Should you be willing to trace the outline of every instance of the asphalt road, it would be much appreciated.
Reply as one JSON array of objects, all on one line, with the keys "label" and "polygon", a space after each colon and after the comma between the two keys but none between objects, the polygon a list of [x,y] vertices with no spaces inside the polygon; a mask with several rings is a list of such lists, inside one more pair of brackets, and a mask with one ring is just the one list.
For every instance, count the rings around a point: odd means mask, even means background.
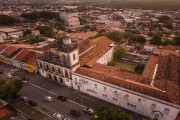
[{"label": "asphalt road", "polygon": [[[57,99],[57,94],[50,92],[32,84],[31,84],[24,86],[20,93],[21,94],[28,97],[31,101],[32,100],[36,101],[38,105],[34,108],[42,112],[48,116],[52,117],[53,113],[57,112],[63,115],[63,116],[68,118],[72,120],[90,120],[92,116],[88,114],[83,111],[84,106],[81,105],[72,101],[68,100],[64,102]],[[79,111],[81,115],[79,116],[81,117],[76,117],[72,115],[69,113],[71,109]],[[54,100],[51,102],[46,101],[44,98],[45,96],[49,96],[53,97]]]}]

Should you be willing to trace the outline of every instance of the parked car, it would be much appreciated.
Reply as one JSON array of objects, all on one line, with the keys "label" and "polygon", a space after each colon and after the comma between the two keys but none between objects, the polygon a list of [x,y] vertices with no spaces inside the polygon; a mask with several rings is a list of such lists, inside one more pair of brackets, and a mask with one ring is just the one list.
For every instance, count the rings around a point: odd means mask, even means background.
[{"label": "parked car", "polygon": [[79,117],[80,115],[80,113],[79,112],[74,110],[70,110],[70,114],[75,115],[73,116]]},{"label": "parked car", "polygon": [[35,106],[38,104],[34,101],[30,100],[28,103],[30,104],[28,105]]},{"label": "parked car", "polygon": [[27,81],[23,81],[22,80],[23,84],[28,85],[30,83]]},{"label": "parked car", "polygon": [[21,98],[23,96],[20,94],[15,94],[12,96],[16,99]]},{"label": "parked car", "polygon": [[63,118],[63,116],[62,115],[58,113],[54,113],[53,116],[54,118],[58,120],[62,120]]},{"label": "parked car", "polygon": [[57,99],[62,101],[66,101],[66,97],[62,96],[58,96]]},{"label": "parked car", "polygon": [[86,107],[85,106],[84,111],[89,114],[94,114],[94,110],[91,108]]},{"label": "parked car", "polygon": [[14,77],[10,74],[8,74],[7,77],[8,79],[12,79]]},{"label": "parked car", "polygon": [[29,100],[28,97],[24,96],[22,96],[21,99],[22,100],[26,102],[30,101]]},{"label": "parked car", "polygon": [[50,102],[54,100],[53,99],[51,96],[45,96],[45,100]]}]

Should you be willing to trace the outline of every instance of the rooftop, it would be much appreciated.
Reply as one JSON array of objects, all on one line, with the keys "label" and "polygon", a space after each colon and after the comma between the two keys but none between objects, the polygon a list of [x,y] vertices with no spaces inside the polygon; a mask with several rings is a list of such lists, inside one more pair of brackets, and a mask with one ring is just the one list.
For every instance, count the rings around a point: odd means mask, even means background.
[{"label": "rooftop", "polygon": [[[109,46],[114,42],[112,41],[106,37],[104,36],[94,39],[90,40],[92,39],[87,40],[84,42],[79,43],[78,46],[80,49],[80,62],[81,66],[86,65],[90,66],[96,62],[99,58],[109,50],[113,47]],[[82,55],[82,50],[84,51]],[[88,47],[87,48],[87,49],[84,48]]]},{"label": "rooftop", "polygon": [[5,27],[1,27],[0,30],[2,32],[13,32],[20,31],[20,29],[13,28]]}]

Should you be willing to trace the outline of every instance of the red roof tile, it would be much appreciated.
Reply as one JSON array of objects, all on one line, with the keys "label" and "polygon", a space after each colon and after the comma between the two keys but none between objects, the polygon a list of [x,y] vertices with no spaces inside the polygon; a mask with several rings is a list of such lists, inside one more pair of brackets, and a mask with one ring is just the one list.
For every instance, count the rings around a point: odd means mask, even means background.
[{"label": "red roof tile", "polygon": [[102,52],[103,53],[111,48],[110,45],[114,42],[112,41],[106,37],[104,36],[100,37],[92,40],[90,40],[90,42],[93,47],[87,51],[86,52],[86,53],[81,55],[80,58],[80,63],[83,67],[83,65],[88,65],[90,66],[97,61],[100,56],[100,53],[102,56]]},{"label": "red roof tile", "polygon": [[162,99],[169,102],[173,102],[167,95],[167,94],[155,88],[150,86],[151,85],[146,85],[141,83],[129,80],[125,80],[120,78],[116,76],[108,75],[106,73],[98,71],[93,70],[95,69],[87,68],[79,67],[75,72],[75,73],[86,76],[92,78],[111,84],[119,86],[133,91],[137,92],[154,97],[160,99]]}]

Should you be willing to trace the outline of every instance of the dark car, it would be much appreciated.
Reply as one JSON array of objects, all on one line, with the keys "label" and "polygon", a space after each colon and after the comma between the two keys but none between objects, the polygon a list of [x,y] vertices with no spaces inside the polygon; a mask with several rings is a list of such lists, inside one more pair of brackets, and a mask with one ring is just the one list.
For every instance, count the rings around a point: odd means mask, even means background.
[{"label": "dark car", "polygon": [[20,94],[15,94],[12,96],[16,99],[18,99],[22,97],[22,95]]},{"label": "dark car", "polygon": [[32,106],[36,106],[38,104],[34,101],[31,100],[27,103]]},{"label": "dark car", "polygon": [[58,96],[57,99],[62,101],[66,101],[67,98],[63,96]]},{"label": "dark car", "polygon": [[70,114],[75,115],[73,116],[79,117],[80,115],[80,113],[79,112],[74,110],[70,110]]}]

